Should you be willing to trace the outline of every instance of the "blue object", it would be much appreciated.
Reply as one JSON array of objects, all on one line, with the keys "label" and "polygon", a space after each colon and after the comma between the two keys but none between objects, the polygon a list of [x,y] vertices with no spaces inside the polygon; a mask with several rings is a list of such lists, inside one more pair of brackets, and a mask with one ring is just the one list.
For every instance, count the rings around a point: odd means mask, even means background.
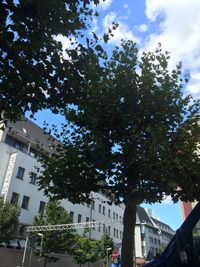
[{"label": "blue object", "polygon": [[[199,267],[200,263],[197,256],[194,252],[194,247],[195,243],[193,239],[192,231],[193,229],[196,225],[199,220],[200,224],[200,201],[194,208],[181,226],[176,232],[176,234],[170,242],[162,254],[159,258],[154,260],[143,267],[183,267],[187,266],[194,267]],[[188,263],[187,263],[183,261],[188,261]]]},{"label": "blue object", "polygon": [[122,265],[120,263],[114,264],[116,263],[112,263],[111,266],[112,267],[120,267]]}]

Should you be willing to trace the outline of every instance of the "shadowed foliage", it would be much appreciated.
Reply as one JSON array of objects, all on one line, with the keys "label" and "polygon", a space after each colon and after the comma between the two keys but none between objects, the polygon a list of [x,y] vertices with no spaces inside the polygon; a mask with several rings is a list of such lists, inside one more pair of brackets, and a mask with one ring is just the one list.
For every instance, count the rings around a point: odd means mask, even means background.
[{"label": "shadowed foliage", "polygon": [[137,46],[130,41],[122,42],[122,46],[114,49],[110,58],[103,60],[99,63],[99,58],[93,53],[93,60],[88,62],[87,66],[90,70],[90,74],[95,79],[89,79],[85,92],[85,96],[78,100],[75,105],[68,105],[63,114],[66,118],[66,124],[53,134],[62,142],[62,146],[58,146],[55,154],[43,160],[44,170],[39,180],[40,187],[44,189],[46,194],[53,194],[55,198],[68,198],[73,202],[86,201],[92,191],[103,191],[116,203],[122,202],[125,204],[123,241],[122,246],[122,267],[132,267],[134,243],[133,241],[136,215],[136,205],[145,202],[151,203],[163,200],[163,196],[170,195],[174,201],[199,199],[200,193],[200,163],[197,151],[198,147],[199,127],[198,123],[199,101],[195,101],[189,96],[183,94],[188,79],[181,74],[181,63],[172,71],[168,70],[169,53],[163,53],[159,45],[155,52],[144,53],[139,58]]},{"label": "shadowed foliage", "polygon": [[16,239],[17,233],[18,219],[20,212],[18,207],[17,206],[7,202],[4,203],[4,202],[3,198],[0,198],[0,244],[5,243],[9,245],[10,241]]},{"label": "shadowed foliage", "polygon": [[[88,27],[93,15],[92,4],[97,5],[100,0],[79,0],[75,1],[65,0],[46,0],[42,1],[38,0],[6,0],[0,2],[0,78],[0,114],[4,119],[17,120],[28,111],[33,113],[44,108],[49,108],[55,113],[69,102],[81,92],[84,81],[84,66],[85,56],[89,53],[89,49],[76,42],[77,39],[83,37],[83,33]],[[55,41],[55,37],[60,35],[64,36],[69,45],[65,52],[65,57],[63,57],[62,42]]]}]

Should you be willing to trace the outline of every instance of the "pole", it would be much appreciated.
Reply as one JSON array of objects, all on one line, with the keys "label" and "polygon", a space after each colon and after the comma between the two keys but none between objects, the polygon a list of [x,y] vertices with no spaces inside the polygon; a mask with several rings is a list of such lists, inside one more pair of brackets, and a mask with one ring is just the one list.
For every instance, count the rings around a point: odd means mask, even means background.
[{"label": "pole", "polygon": [[[92,220],[92,214],[93,202],[93,198],[90,206],[90,214],[89,219],[91,223]],[[89,233],[89,238],[91,241],[91,233],[92,229],[90,226]]]},{"label": "pole", "polygon": [[108,267],[108,249],[107,251],[107,267]]},{"label": "pole", "polygon": [[25,260],[27,247],[28,241],[28,235],[27,233],[26,238],[24,250],[22,262],[22,267],[24,267]]},{"label": "pole", "polygon": [[31,248],[30,256],[29,261],[29,267],[31,267],[31,263],[33,251],[33,248]]},{"label": "pole", "polygon": [[44,235],[42,233],[38,233],[38,236],[42,237],[41,238],[40,249],[39,258],[39,262],[42,255],[42,253],[43,239]]},{"label": "pole", "polygon": [[107,255],[107,267],[109,267],[108,259],[109,261],[108,253],[112,248],[110,248],[110,247],[106,249]]},{"label": "pole", "polygon": [[[89,220],[91,223],[92,219],[92,213],[93,203],[94,199],[93,201],[93,196],[91,196],[92,202],[91,200],[90,209]],[[92,229],[90,226],[89,231],[89,240],[91,240],[92,234]],[[90,267],[90,263],[88,261],[88,267]]]}]

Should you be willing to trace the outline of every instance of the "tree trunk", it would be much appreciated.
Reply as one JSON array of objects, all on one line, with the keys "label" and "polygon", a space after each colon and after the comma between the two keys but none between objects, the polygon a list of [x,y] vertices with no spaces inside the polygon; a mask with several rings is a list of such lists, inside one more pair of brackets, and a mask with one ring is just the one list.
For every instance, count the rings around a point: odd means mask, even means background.
[{"label": "tree trunk", "polygon": [[46,267],[47,259],[47,257],[45,257],[44,263],[44,267]]},{"label": "tree trunk", "polygon": [[133,253],[135,245],[134,243],[135,225],[136,221],[137,203],[137,198],[129,192],[128,192],[126,196],[125,203],[125,209],[123,222],[124,226],[122,244],[121,266],[122,267],[133,267]]}]

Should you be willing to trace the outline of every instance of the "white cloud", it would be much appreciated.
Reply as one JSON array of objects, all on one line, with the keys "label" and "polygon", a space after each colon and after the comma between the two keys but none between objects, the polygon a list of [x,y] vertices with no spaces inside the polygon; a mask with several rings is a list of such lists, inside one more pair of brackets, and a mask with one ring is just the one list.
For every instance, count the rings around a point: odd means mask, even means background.
[{"label": "white cloud", "polygon": [[140,43],[140,39],[133,34],[133,33],[127,24],[126,24],[121,20],[117,17],[117,13],[113,12],[109,12],[105,17],[103,21],[103,25],[105,30],[109,28],[112,24],[114,22],[118,23],[120,25],[114,30],[113,31],[113,35],[114,35],[109,41],[110,43],[118,45],[120,44],[122,39],[125,40],[132,40],[133,42]]},{"label": "white cloud", "polygon": [[97,33],[99,30],[98,22],[97,18],[93,18],[92,25],[91,33],[92,32],[93,32]]},{"label": "white cloud", "polygon": [[146,24],[142,24],[138,26],[137,29],[141,32],[146,32],[148,29],[148,25]]},{"label": "white cloud", "polygon": [[125,2],[123,6],[125,9],[129,9],[128,3],[127,5]]},{"label": "white cloud", "polygon": [[104,10],[107,10],[111,5],[113,0],[100,0],[99,3],[98,7],[99,7]]},{"label": "white cloud", "polygon": [[105,29],[106,27],[106,29],[111,26],[112,22],[115,22],[116,20],[117,14],[115,12],[112,12],[108,13],[105,17],[103,21],[103,25]]},{"label": "white cloud", "polygon": [[200,100],[200,71],[195,71],[190,73],[191,78],[191,82],[189,83],[187,87],[187,91],[196,98],[199,98]]},{"label": "white cloud", "polygon": [[60,34],[56,36],[55,35],[55,40],[62,43],[63,50],[69,49],[73,49],[76,45],[76,39],[73,37],[70,38],[62,35]]},{"label": "white cloud", "polygon": [[166,205],[173,204],[174,204],[171,197],[170,196],[166,196],[162,199],[164,200],[160,203],[164,204],[168,204]]},{"label": "white cloud", "polygon": [[77,45],[78,44],[75,38],[73,37],[70,38],[62,35],[60,34],[56,36],[53,38],[57,41],[62,43],[63,54],[63,58],[68,59],[69,59],[69,57],[66,52],[66,50],[74,49]]},{"label": "white cloud", "polygon": [[162,44],[163,50],[171,51],[170,67],[174,67],[179,61],[182,61],[184,69],[191,72],[191,83],[188,87],[189,92],[196,97],[200,95],[199,91],[200,79],[199,75],[200,69],[200,27],[199,29],[200,21],[200,0],[175,0],[177,1],[172,0],[146,0],[146,15],[150,22],[151,23],[155,22],[159,22],[159,32],[149,35],[145,45],[145,50],[152,50],[156,47],[159,42]]}]

